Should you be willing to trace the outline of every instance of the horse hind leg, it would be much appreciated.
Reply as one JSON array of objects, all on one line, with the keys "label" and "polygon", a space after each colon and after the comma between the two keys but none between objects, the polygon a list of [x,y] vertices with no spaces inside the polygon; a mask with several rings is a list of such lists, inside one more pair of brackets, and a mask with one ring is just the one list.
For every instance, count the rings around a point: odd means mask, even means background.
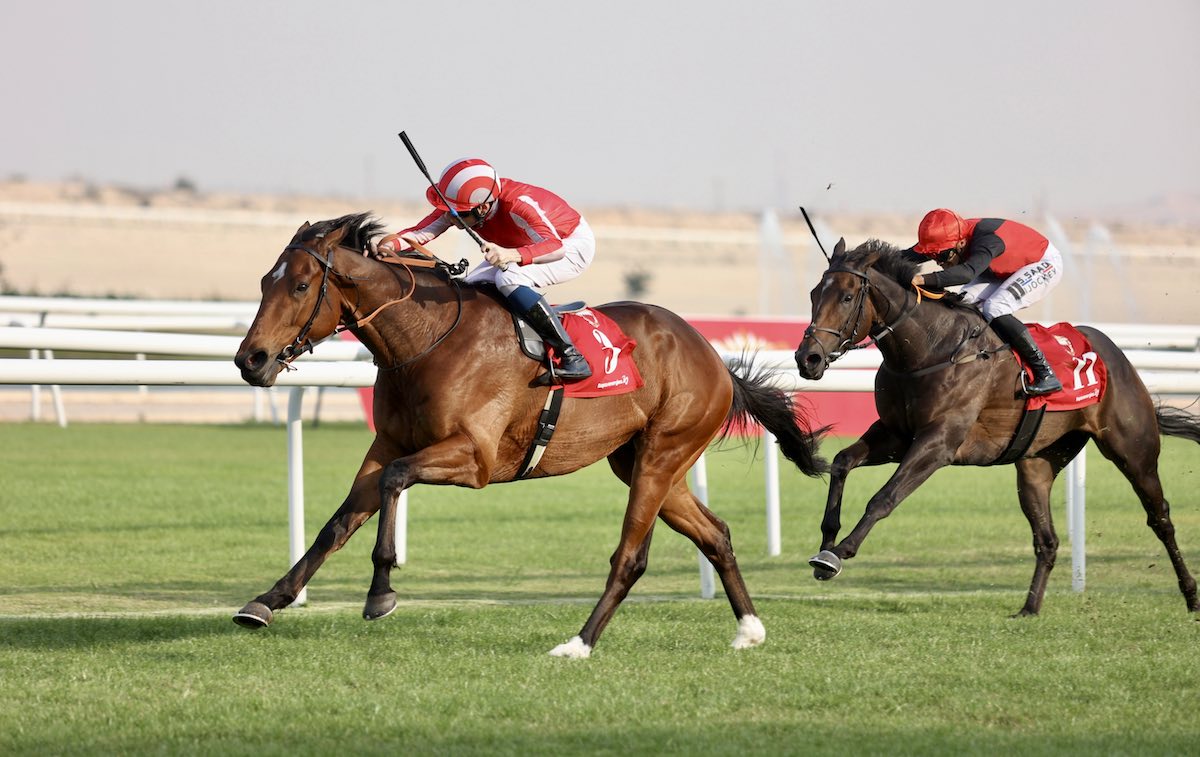
[{"label": "horse hind leg", "polygon": [[[1052,521],[1049,501],[1053,483],[1062,466],[1055,457],[1053,461],[1043,458],[1027,458],[1016,462],[1018,495],[1021,508],[1031,527],[1035,560],[1035,569],[1024,606],[1012,617],[1036,616],[1040,612],[1049,576],[1055,565],[1059,543]],[[1068,459],[1074,455],[1066,455],[1064,459]]]},{"label": "horse hind leg", "polygon": [[648,561],[649,544],[655,521],[672,487],[672,481],[682,475],[690,461],[678,444],[668,451],[653,454],[646,448],[651,445],[643,436],[617,449],[607,458],[614,473],[631,488],[618,547],[610,558],[610,571],[603,594],[579,633],[568,641],[552,649],[549,654],[553,656],[575,658],[588,658],[600,635],[634,584],[645,571]]},{"label": "horse hind leg", "polygon": [[[599,636],[634,583],[644,572],[648,562],[649,547],[653,529],[653,515],[648,524],[632,520],[634,497],[634,471],[636,464],[636,442],[630,441],[609,455],[608,461],[615,475],[631,488],[629,502],[618,548],[610,558],[610,572],[604,592],[579,634],[550,650],[551,656],[581,659],[589,657]],[[627,542],[636,539],[639,543],[631,554],[626,548]],[[637,536],[634,531],[644,531],[641,535]]]},{"label": "horse hind leg", "polygon": [[1105,457],[1114,463],[1131,484],[1147,515],[1147,523],[1163,545],[1176,574],[1179,587],[1190,613],[1200,611],[1196,581],[1188,569],[1176,541],[1174,525],[1170,517],[1169,505],[1164,496],[1158,470],[1158,457],[1161,449],[1159,439],[1155,436],[1150,443],[1133,435],[1117,434],[1107,434],[1096,438],[1097,446]]},{"label": "horse hind leg", "polygon": [[663,505],[660,516],[671,528],[689,538],[713,566],[719,576],[738,624],[738,629],[731,645],[734,649],[744,649],[756,646],[765,642],[766,630],[756,612],[736,560],[728,525],[708,509],[690,491],[685,480],[680,479],[675,485]]}]

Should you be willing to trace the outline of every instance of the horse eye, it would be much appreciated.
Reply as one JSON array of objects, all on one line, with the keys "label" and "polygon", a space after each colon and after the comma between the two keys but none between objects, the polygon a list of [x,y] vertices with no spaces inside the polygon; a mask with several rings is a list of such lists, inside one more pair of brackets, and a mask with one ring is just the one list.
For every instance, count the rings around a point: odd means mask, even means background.
[{"label": "horse eye", "polygon": [[848,293],[843,296],[842,302],[847,303],[851,302],[853,299],[853,295]]},{"label": "horse eye", "polygon": [[296,293],[302,293],[307,291],[310,286],[308,282],[302,282],[296,285]]}]

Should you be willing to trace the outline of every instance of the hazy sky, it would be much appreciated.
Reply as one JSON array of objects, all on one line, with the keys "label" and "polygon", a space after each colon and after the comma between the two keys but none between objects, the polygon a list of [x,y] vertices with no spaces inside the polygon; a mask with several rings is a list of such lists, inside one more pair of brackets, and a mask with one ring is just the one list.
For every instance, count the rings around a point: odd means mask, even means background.
[{"label": "hazy sky", "polygon": [[45,0],[2,4],[5,43],[0,47],[0,178],[82,179],[163,188],[186,176],[202,190],[279,191],[416,200],[426,186],[395,134],[405,128],[435,173],[453,158],[469,154],[487,158],[505,175],[548,187],[578,205],[642,205],[731,209],[805,205],[820,210],[921,210],[947,204],[969,215],[1012,213],[1045,205],[1060,211],[1145,203],[1164,194],[1200,196],[1200,7],[1198,0],[1092,0],[918,1],[657,2],[653,0],[438,2],[215,2]]}]

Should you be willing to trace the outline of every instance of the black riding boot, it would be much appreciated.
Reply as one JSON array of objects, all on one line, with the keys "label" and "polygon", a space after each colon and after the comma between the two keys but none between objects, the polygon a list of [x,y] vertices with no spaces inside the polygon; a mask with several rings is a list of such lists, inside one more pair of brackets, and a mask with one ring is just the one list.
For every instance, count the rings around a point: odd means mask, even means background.
[{"label": "black riding boot", "polygon": [[573,382],[585,379],[593,374],[586,360],[576,348],[556,314],[552,311],[543,298],[539,298],[536,304],[529,308],[523,315],[533,328],[554,351],[560,361],[553,371],[555,375],[561,382]]},{"label": "black riding boot", "polygon": [[1053,393],[1064,388],[1054,373],[1044,355],[1030,334],[1026,326],[1012,314],[995,317],[991,322],[992,329],[1007,343],[1016,350],[1024,362],[1034,371],[1033,381],[1026,384],[1025,391],[1028,396],[1039,396]]}]

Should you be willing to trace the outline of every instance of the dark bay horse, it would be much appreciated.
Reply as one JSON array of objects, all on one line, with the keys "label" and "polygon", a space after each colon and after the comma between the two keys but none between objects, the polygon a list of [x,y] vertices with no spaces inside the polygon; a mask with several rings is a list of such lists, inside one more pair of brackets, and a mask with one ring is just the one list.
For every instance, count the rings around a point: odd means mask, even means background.
[{"label": "dark bay horse", "polygon": [[[879,418],[857,441],[834,457],[823,524],[821,552],[810,560],[816,578],[827,581],[840,573],[843,561],[856,555],[872,527],[942,466],[994,464],[1006,450],[1021,417],[1024,400],[1016,360],[976,309],[943,301],[921,301],[909,285],[923,258],[874,240],[846,252],[844,240],[837,245],[828,269],[811,293],[813,320],[795,354],[801,376],[818,380],[832,361],[867,337],[878,345],[884,359],[875,380],[875,399]],[[1016,462],[1019,503],[1032,529],[1036,565],[1028,596],[1018,615],[1038,614],[1058,547],[1048,502],[1055,477],[1090,439],[1121,470],[1140,499],[1149,525],[1166,549],[1189,611],[1198,611],[1197,586],[1180,553],[1157,471],[1161,433],[1200,442],[1200,419],[1175,408],[1157,407],[1129,360],[1107,336],[1092,327],[1080,328],[1108,369],[1108,387],[1100,403],[1074,410],[1046,413],[1032,443]],[[848,536],[837,543],[844,483],[852,468],[893,462],[900,464],[885,486],[868,501],[864,514]]]},{"label": "dark bay horse", "polygon": [[[465,287],[439,267],[416,268],[424,260],[387,264],[360,253],[383,228],[366,213],[301,226],[263,280],[261,306],[234,360],[246,382],[269,387],[290,357],[340,328],[349,328],[371,352],[379,369],[374,394],[376,434],[344,502],[318,534],[308,552],[271,589],[246,605],[233,619],[243,626],[260,627],[271,623],[273,612],[290,604],[328,556],[337,549],[372,515],[379,512],[377,541],[372,554],[374,573],[362,615],[369,620],[385,617],[397,607],[389,575],[396,562],[394,534],[399,493],[416,483],[478,487],[515,480],[533,439],[549,389],[534,384],[545,368],[520,353],[510,316],[495,291]],[[653,527],[658,517],[695,543],[718,572],[738,623],[734,648],[756,646],[766,638],[737,565],[726,524],[698,501],[689,490],[685,473],[728,422],[755,419],[779,437],[783,454],[808,475],[818,476],[829,467],[816,453],[821,433],[796,416],[789,395],[769,387],[768,377],[728,368],[704,337],[677,315],[653,305],[625,302],[598,307],[639,343],[635,355],[645,385],[630,394],[589,399],[564,399],[556,432],[531,476],[565,475],[605,457],[616,476],[630,487],[627,508],[604,593],[577,636],[550,651],[555,656],[587,657],[616,609],[645,569]]]}]

